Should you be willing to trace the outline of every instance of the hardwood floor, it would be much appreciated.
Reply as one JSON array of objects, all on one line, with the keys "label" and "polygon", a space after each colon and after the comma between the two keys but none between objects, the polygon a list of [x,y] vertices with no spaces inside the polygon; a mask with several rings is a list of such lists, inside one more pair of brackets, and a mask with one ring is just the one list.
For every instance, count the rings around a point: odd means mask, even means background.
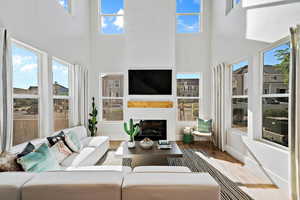
[{"label": "hardwood floor", "polygon": [[[212,146],[206,142],[199,142],[192,144],[186,145],[181,142],[177,142],[180,148],[188,148],[201,149],[206,154],[198,153],[204,155],[204,159],[221,172],[234,182],[244,191],[255,200],[288,200],[287,192],[282,190],[275,185],[266,177],[256,174],[242,163],[227,153],[223,152]],[[120,141],[113,141],[109,144],[111,149],[116,149],[120,146]]]}]

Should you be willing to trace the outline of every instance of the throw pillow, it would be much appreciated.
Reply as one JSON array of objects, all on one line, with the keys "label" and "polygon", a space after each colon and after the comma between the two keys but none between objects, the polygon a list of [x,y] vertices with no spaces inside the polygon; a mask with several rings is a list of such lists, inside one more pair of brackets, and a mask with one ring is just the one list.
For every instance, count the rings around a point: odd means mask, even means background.
[{"label": "throw pillow", "polygon": [[61,167],[60,167],[58,162],[55,157],[51,152],[50,149],[47,144],[43,143],[40,147],[36,149],[36,151],[30,153],[22,157],[17,159],[17,162],[23,167],[24,171],[31,172],[35,172],[54,171],[61,170]]},{"label": "throw pillow", "polygon": [[65,133],[65,141],[67,145],[73,152],[77,152],[78,153],[82,148],[82,144],[81,144],[79,139],[76,134],[76,133],[71,130],[69,132]]},{"label": "throw pillow", "polygon": [[7,153],[9,152],[5,152],[0,154],[0,172],[4,172],[17,171],[22,171],[22,170],[18,164],[16,162],[17,156],[15,154]]},{"label": "throw pillow", "polygon": [[23,157],[24,156],[34,151],[35,147],[31,142],[29,142],[21,153],[17,154],[17,158]]},{"label": "throw pillow", "polygon": [[212,130],[212,122],[211,118],[210,120],[205,120],[198,118],[198,131],[201,132],[206,133],[210,133]]},{"label": "throw pillow", "polygon": [[65,145],[63,141],[60,141],[58,142],[50,148],[51,151],[56,158],[58,162],[59,163],[60,163],[66,158],[70,155],[72,154],[72,153],[69,148]]},{"label": "throw pillow", "polygon": [[49,137],[47,137],[47,139],[51,147],[52,146],[56,144],[56,143],[62,140],[64,143],[65,141],[65,136],[64,132],[61,131],[59,134]]}]

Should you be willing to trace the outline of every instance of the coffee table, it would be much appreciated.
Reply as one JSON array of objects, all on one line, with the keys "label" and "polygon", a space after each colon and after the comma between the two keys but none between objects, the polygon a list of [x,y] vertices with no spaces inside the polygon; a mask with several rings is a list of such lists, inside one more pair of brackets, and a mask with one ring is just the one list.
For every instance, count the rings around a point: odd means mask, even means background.
[{"label": "coffee table", "polygon": [[126,142],[121,143],[120,147],[117,150],[115,155],[120,157],[123,158],[131,158],[132,160],[132,167],[141,166],[149,166],[154,165],[167,166],[168,162],[167,158],[172,157],[180,157],[184,156],[180,149],[176,143],[177,142],[170,142],[173,148],[164,150],[157,148],[157,142],[155,141],[153,146],[151,149],[147,150],[141,148],[139,144],[140,143],[136,141],[136,147],[133,149],[128,149],[128,143]]}]

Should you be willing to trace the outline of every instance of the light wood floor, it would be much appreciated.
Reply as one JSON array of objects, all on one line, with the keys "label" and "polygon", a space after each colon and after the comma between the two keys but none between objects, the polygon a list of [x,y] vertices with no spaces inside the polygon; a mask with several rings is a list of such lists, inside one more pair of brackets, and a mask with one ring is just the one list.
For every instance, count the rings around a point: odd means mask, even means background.
[{"label": "light wood floor", "polygon": [[[234,182],[238,184],[240,188],[244,191],[255,200],[288,200],[287,192],[282,190],[271,183],[271,181],[266,177],[261,176],[256,174],[251,170],[245,166],[241,162],[237,160],[227,153],[219,150],[213,147],[205,142],[198,142],[194,144],[186,145],[179,141],[178,144],[181,148],[196,148],[200,149],[205,152],[205,160],[225,175]],[[110,149],[115,149],[119,147],[120,141],[113,141],[110,145]]]}]

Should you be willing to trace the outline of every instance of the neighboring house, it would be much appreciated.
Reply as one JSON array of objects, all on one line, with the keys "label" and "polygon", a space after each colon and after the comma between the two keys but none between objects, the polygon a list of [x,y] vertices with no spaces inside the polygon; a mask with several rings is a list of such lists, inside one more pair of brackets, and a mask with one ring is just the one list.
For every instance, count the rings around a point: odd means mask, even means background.
[{"label": "neighboring house", "polygon": [[197,79],[178,79],[177,82],[177,96],[184,97],[198,97],[199,95],[199,80]]},{"label": "neighboring house", "polygon": [[61,85],[56,82],[53,84],[53,94],[56,95],[65,95],[67,96],[69,92],[69,89],[68,88]]},{"label": "neighboring house", "polygon": [[[265,65],[263,71],[264,69],[264,78],[263,93],[265,94],[286,93],[288,92],[288,86],[289,85],[284,82],[284,76],[280,70],[277,66],[267,65]],[[233,95],[248,95],[248,87],[245,83],[247,82],[248,76],[248,66],[245,66],[238,69],[233,72],[233,80],[232,85],[233,91]]]}]

